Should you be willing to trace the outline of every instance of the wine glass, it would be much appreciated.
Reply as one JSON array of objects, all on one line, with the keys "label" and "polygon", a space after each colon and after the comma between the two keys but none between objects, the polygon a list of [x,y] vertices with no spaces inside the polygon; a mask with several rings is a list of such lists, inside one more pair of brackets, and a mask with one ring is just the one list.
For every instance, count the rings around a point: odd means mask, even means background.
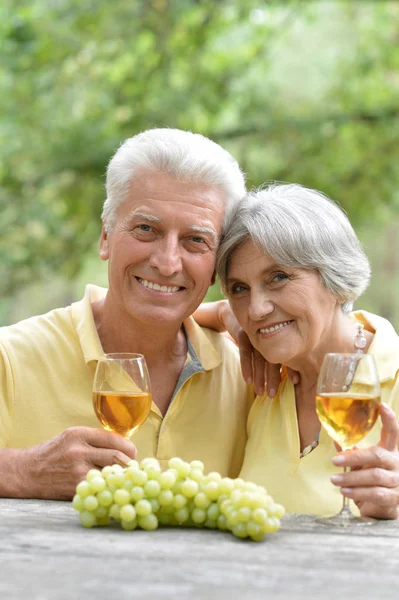
[{"label": "wine glass", "polygon": [[[380,396],[380,385],[376,365],[372,355],[360,353],[347,354],[333,353],[325,354],[317,384],[316,410],[321,423],[333,440],[339,444],[344,451],[353,448],[358,442],[364,438],[374,425],[379,414]],[[338,514],[331,517],[319,517],[316,521],[331,525],[346,526],[351,522],[363,520],[355,517],[350,510],[348,498],[343,497],[343,505],[341,510]],[[344,472],[348,471],[345,466]]]},{"label": "wine glass", "polygon": [[144,423],[151,409],[152,399],[148,370],[144,356],[140,354],[124,353],[104,354],[98,361],[93,384],[93,403],[95,412],[104,429],[115,432],[128,439]]}]

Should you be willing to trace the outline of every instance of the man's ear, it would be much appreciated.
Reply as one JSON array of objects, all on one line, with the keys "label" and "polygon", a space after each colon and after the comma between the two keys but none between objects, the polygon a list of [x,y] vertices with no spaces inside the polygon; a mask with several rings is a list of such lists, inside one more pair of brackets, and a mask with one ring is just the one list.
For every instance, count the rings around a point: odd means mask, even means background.
[{"label": "man's ear", "polygon": [[108,260],[109,256],[108,235],[104,224],[103,223],[102,227],[100,239],[100,258],[105,261]]}]

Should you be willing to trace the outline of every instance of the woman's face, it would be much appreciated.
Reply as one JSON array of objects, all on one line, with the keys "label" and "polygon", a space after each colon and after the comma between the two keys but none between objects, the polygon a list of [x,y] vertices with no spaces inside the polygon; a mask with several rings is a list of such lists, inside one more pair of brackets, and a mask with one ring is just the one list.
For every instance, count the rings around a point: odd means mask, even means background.
[{"label": "woman's face", "polygon": [[318,273],[313,270],[282,267],[278,265],[248,240],[234,252],[230,261],[227,280],[227,290],[232,308],[241,326],[245,330],[254,346],[269,362],[295,366],[322,350],[328,343],[339,307],[337,300],[321,281]]}]

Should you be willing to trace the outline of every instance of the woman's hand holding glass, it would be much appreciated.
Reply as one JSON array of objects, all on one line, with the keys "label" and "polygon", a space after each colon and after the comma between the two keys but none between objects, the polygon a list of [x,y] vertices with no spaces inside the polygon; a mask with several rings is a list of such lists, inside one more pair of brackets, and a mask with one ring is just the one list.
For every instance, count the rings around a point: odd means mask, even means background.
[{"label": "woman's hand holding glass", "polygon": [[93,403],[95,412],[104,429],[117,433],[128,439],[145,421],[151,409],[152,399],[149,376],[144,356],[139,354],[119,353],[121,354],[107,354],[100,358],[98,362],[93,385]]},{"label": "woman's hand holding glass", "polygon": [[333,484],[339,486],[344,496],[354,501],[358,508],[362,517],[368,517],[388,519],[399,519],[399,452],[398,448],[399,438],[399,427],[396,416],[388,405],[380,404],[380,416],[382,423],[381,438],[378,445],[367,448],[358,448],[337,454],[333,459],[335,465],[345,467],[351,470],[339,475],[333,475],[331,479]]}]

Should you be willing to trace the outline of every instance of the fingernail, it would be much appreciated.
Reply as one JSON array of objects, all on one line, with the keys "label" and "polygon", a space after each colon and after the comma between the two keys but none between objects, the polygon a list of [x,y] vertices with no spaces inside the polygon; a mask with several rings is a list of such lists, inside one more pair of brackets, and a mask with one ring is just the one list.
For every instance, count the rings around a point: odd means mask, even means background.
[{"label": "fingernail", "polygon": [[259,387],[256,391],[256,393],[258,396],[262,396],[264,393],[264,389],[262,386],[260,389]]},{"label": "fingernail", "polygon": [[299,382],[299,376],[297,375],[293,375],[292,380],[294,385],[298,384]]},{"label": "fingernail", "polygon": [[246,379],[246,383],[249,385],[253,384],[252,383],[252,379],[253,378],[249,377]]},{"label": "fingernail", "polygon": [[351,494],[353,492],[353,488],[343,487],[342,486],[341,491],[344,494]]},{"label": "fingernail", "polygon": [[271,389],[269,392],[269,397],[274,398],[276,395],[276,391],[275,389]]},{"label": "fingernail", "polygon": [[343,480],[343,476],[339,474],[335,474],[337,475],[332,475],[330,478],[331,482],[335,484],[340,484]]},{"label": "fingernail", "polygon": [[332,462],[337,466],[341,466],[345,464],[346,461],[344,456],[340,455],[339,455],[332,457]]}]

